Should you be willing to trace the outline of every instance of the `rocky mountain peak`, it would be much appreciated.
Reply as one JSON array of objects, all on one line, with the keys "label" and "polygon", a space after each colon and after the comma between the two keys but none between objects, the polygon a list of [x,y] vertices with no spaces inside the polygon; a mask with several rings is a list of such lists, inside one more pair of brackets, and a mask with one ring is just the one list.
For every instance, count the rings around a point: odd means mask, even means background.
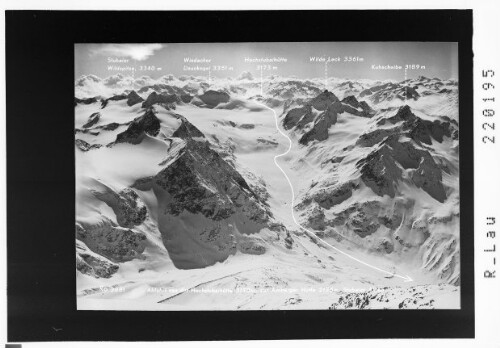
[{"label": "rocky mountain peak", "polygon": [[318,116],[316,121],[312,129],[307,132],[303,135],[299,141],[300,144],[306,145],[310,142],[314,140],[322,141],[328,139],[328,131],[331,125],[335,124],[337,121],[337,113],[336,106],[337,102],[329,105],[325,111]]},{"label": "rocky mountain peak", "polygon": [[196,127],[184,117],[180,115],[176,115],[181,119],[181,124],[178,128],[172,135],[174,137],[178,137],[183,139],[196,137],[200,137],[204,138],[205,137],[203,133]]},{"label": "rocky mountain peak", "polygon": [[141,142],[145,134],[149,135],[154,136],[158,135],[160,127],[160,120],[156,116],[156,112],[154,108],[148,108],[145,113],[141,116],[133,120],[132,122],[124,132],[118,134],[115,143],[130,142],[128,143],[136,144]]},{"label": "rocky mountain peak", "polygon": [[212,107],[214,107],[221,103],[227,103],[230,99],[230,95],[225,92],[221,91],[209,90],[203,94],[199,96],[199,100],[200,99],[206,104]]},{"label": "rocky mountain peak", "polygon": [[136,91],[135,92],[134,90],[130,92],[127,97],[127,104],[128,106],[132,106],[139,103],[144,101],[144,99],[138,95]]},{"label": "rocky mountain peak", "polygon": [[441,143],[445,136],[450,137],[454,134],[456,134],[454,125],[449,121],[445,121],[438,119],[432,121],[416,116],[408,105],[404,105],[398,109],[397,113],[393,116],[388,118],[383,118],[378,121],[376,125],[383,125],[387,122],[394,124],[401,123],[399,131],[406,133],[410,138],[420,143],[431,145],[433,139]]}]

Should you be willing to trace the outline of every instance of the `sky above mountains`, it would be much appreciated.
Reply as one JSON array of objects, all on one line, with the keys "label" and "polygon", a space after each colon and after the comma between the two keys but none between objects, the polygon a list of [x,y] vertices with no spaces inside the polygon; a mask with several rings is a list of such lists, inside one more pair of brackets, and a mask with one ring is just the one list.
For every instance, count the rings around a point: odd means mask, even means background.
[{"label": "sky above mountains", "polygon": [[[75,44],[75,77],[92,74],[105,77],[119,73],[125,76],[139,77],[145,75],[155,78],[170,74],[177,76],[185,75],[204,76],[212,78],[235,78],[250,73],[256,80],[261,76],[277,75],[286,77],[311,78],[340,77],[339,78],[383,80],[387,79],[400,80],[407,78],[415,78],[421,75],[443,79],[458,78],[458,43],[420,42],[281,42],[277,43],[183,43],[159,44]],[[406,64],[412,67],[405,71]]]}]

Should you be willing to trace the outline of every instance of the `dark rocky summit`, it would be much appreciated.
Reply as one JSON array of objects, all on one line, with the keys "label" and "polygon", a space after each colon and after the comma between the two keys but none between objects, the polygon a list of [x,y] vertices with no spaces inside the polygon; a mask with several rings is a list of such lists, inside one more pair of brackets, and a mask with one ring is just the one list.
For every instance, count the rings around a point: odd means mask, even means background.
[{"label": "dark rocky summit", "polygon": [[87,105],[92,104],[97,102],[99,100],[95,97],[89,98],[82,98],[84,99],[76,98],[75,96],[74,105],[75,106],[77,106],[79,104]]},{"label": "dark rocky summit", "polygon": [[317,96],[309,101],[309,104],[317,110],[321,111],[325,110],[333,103],[339,101],[339,99],[333,94],[335,93],[330,92],[327,90],[325,90]]},{"label": "dark rocky summit", "polygon": [[203,103],[204,103],[209,106],[214,107],[221,103],[226,103],[230,100],[230,96],[225,92],[221,91],[207,90],[204,94],[199,96],[199,99],[203,101]]},{"label": "dark rocky summit", "polygon": [[76,267],[78,271],[84,274],[89,275],[95,278],[109,278],[118,271],[119,267],[118,265],[99,255],[88,251],[87,247],[80,244],[81,242],[77,240],[76,257]]},{"label": "dark rocky summit", "polygon": [[300,138],[299,143],[305,145],[315,140],[322,141],[328,138],[328,129],[337,122],[338,114],[346,112],[353,115],[358,116],[371,118],[375,112],[365,101],[360,102],[353,96],[346,97],[341,101],[331,92],[325,90],[317,96],[306,102],[305,105],[289,110],[285,116],[283,122],[283,127],[287,130],[295,127],[298,130],[305,128],[311,123],[314,125]]},{"label": "dark rocky summit", "polygon": [[110,189],[104,192],[93,191],[94,196],[104,202],[113,209],[118,223],[121,227],[130,228],[139,225],[144,222],[147,216],[147,209],[140,199],[136,192],[128,188],[124,189],[118,193]]},{"label": "dark rocky summit", "polygon": [[157,136],[159,134],[160,126],[160,120],[156,117],[154,108],[149,108],[143,115],[135,119],[128,127],[124,132],[118,134],[115,143],[121,143],[126,142],[134,144],[140,143],[146,134],[153,136]]}]

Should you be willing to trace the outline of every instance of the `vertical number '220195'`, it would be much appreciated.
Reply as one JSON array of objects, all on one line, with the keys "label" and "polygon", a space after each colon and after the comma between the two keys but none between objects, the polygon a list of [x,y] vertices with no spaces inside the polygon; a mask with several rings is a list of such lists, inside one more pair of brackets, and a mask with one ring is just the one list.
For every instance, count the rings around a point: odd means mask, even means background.
[{"label": "vertical number '220195'", "polygon": [[[482,111],[482,116],[487,118],[492,117],[496,114],[494,108],[495,104],[495,97],[491,97],[489,94],[492,93],[495,87],[489,80],[494,77],[495,73],[493,70],[483,70],[482,72],[483,82],[481,86],[484,91],[489,92],[488,94],[485,93],[486,97],[482,99],[485,105]],[[495,144],[495,135],[491,134],[495,129],[495,121],[488,119],[488,121],[482,123],[482,128],[486,133],[482,138],[483,143],[488,144],[488,143]]]}]

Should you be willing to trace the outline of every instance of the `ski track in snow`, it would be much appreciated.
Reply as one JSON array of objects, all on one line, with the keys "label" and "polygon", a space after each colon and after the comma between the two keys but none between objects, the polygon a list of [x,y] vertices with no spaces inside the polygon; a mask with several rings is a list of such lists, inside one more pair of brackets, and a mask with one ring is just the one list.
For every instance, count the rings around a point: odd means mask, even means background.
[{"label": "ski track in snow", "polygon": [[260,103],[258,104],[273,112],[276,127],[279,133],[288,139],[289,143],[289,147],[285,152],[274,157],[274,164],[278,167],[285,177],[290,187],[292,195],[291,208],[291,214],[293,221],[301,230],[305,232],[309,235],[319,240],[324,244],[345,256],[357,262],[384,274],[389,275],[392,277],[397,277],[401,278],[405,282],[410,282],[414,280],[408,275],[402,275],[396,274],[392,272],[387,271],[365,262],[343,251],[332,245],[320,238],[313,232],[309,230],[304,227],[296,220],[294,212],[294,207],[295,195],[293,186],[289,178],[283,168],[278,164],[277,159],[286,155],[291,151],[292,147],[292,141],[279,127],[278,118],[276,114],[275,110],[263,104]]}]

